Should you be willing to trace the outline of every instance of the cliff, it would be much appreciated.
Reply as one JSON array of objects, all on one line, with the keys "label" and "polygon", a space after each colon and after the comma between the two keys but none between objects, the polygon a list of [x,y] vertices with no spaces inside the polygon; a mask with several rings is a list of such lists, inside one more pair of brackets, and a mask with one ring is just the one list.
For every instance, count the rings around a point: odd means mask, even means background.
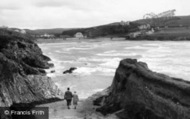
[{"label": "cliff", "polygon": [[7,106],[11,106],[14,104],[25,103],[27,104],[35,102],[42,102],[46,101],[50,99],[57,99],[61,98],[62,94],[62,93],[53,82],[50,78],[46,76],[46,72],[44,70],[54,65],[47,63],[50,59],[46,56],[43,55],[41,50],[36,43],[34,43],[32,38],[26,34],[21,34],[14,31],[10,29],[0,29],[0,106],[2,107]]},{"label": "cliff", "polygon": [[96,109],[104,114],[114,113],[121,119],[190,119],[190,82],[180,79],[174,78],[161,74],[154,72],[148,69],[147,63],[139,62],[134,59],[126,59],[121,61],[119,67],[117,68],[113,82],[109,89],[109,93],[105,96],[99,98],[94,101],[96,105],[99,101],[99,105],[103,100],[103,104],[100,108]]}]

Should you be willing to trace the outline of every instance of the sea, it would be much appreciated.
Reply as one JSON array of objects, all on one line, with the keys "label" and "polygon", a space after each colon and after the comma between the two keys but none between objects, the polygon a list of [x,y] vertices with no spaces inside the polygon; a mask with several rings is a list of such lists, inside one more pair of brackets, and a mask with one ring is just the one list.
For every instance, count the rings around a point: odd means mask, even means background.
[{"label": "sea", "polygon": [[[47,75],[52,78],[56,85],[64,92],[66,91],[67,87],[70,87],[71,91],[76,91],[78,94],[80,99],[84,99],[99,91],[103,90],[110,86],[113,80],[115,73],[117,67],[122,59],[129,58],[137,59],[139,61],[146,62],[151,70],[156,72],[163,73],[172,77],[181,78],[185,80],[190,80],[190,42],[186,41],[138,41],[114,40],[98,39],[100,40],[87,39],[82,40],[67,40],[55,43],[42,43],[38,44],[42,50],[44,54],[51,58],[50,63],[54,63],[54,67],[47,70]],[[70,74],[63,74],[64,71],[69,69],[71,67],[76,67],[77,69]],[[51,73],[54,69],[55,73]]]}]

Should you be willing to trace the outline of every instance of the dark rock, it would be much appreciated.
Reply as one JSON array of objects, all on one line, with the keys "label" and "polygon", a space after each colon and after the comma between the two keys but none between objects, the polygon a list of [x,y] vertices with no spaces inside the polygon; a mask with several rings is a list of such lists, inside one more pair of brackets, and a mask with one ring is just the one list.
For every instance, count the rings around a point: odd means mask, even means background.
[{"label": "dark rock", "polygon": [[100,96],[102,97],[99,97],[95,100],[93,101],[93,105],[97,106],[101,106],[101,104],[103,100],[104,96]]},{"label": "dark rock", "polygon": [[34,43],[32,39],[28,36],[13,32],[14,31],[4,29],[0,29],[0,106],[2,107],[6,106],[10,106],[14,104],[18,104],[22,103],[26,104],[36,102],[43,102],[48,100],[58,98],[56,99],[61,99],[63,95],[63,94],[49,77],[45,76],[46,74],[44,69],[46,69],[50,67],[51,66],[48,62],[50,59],[46,56],[43,55],[41,50],[36,43]]},{"label": "dark rock", "polygon": [[70,69],[64,71],[63,74],[71,73],[78,68],[74,67],[71,67]]},{"label": "dark rock", "polygon": [[49,63],[49,67],[54,67],[54,64],[53,63]]},{"label": "dark rock", "polygon": [[54,73],[55,73],[55,70],[53,70],[49,72]]},{"label": "dark rock", "polygon": [[112,84],[110,88],[110,92],[108,96],[105,96],[105,100],[103,106],[96,110],[99,111],[103,113],[103,114],[114,113],[121,119],[190,119],[190,82],[182,80],[183,79],[172,78],[163,74],[157,73],[152,71],[148,69],[147,64],[142,62],[138,62],[134,59],[126,59],[121,61],[118,68],[117,68],[115,76]]}]

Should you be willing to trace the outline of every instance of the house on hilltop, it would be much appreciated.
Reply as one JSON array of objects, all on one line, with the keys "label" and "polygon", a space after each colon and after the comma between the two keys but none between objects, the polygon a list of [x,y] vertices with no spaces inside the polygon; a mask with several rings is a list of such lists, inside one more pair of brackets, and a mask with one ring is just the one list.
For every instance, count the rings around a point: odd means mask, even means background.
[{"label": "house on hilltop", "polygon": [[77,32],[74,36],[76,36],[74,37],[80,39],[85,37],[83,35],[81,32]]},{"label": "house on hilltop", "polygon": [[129,21],[124,22],[126,21],[121,21],[120,24],[121,25],[123,26],[128,25],[129,27],[130,23]]},{"label": "house on hilltop", "polygon": [[141,35],[143,33],[140,31],[136,31],[138,32],[133,32],[129,34],[128,35],[129,38],[135,38]]}]

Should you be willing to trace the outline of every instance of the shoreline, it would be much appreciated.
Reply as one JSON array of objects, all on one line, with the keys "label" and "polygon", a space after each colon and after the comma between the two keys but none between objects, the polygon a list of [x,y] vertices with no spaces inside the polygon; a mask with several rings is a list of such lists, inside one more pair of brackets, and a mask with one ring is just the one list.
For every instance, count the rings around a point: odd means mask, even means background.
[{"label": "shoreline", "polygon": [[140,42],[142,41],[149,42],[147,41],[152,42],[190,42],[190,40],[166,40],[168,39],[164,40],[154,40],[140,39],[134,39],[136,40],[132,39],[127,39],[117,40],[109,39],[109,38],[106,40],[101,40],[101,38],[96,38],[98,39],[94,38],[96,39],[87,39],[73,40],[62,40],[58,39],[60,40],[54,39],[44,39],[40,41],[34,41],[38,44],[42,44],[55,43],[66,43],[79,42],[77,43],[84,42],[97,42],[110,41],[117,42],[121,41],[125,41],[138,42],[138,41]]}]

